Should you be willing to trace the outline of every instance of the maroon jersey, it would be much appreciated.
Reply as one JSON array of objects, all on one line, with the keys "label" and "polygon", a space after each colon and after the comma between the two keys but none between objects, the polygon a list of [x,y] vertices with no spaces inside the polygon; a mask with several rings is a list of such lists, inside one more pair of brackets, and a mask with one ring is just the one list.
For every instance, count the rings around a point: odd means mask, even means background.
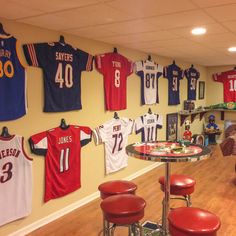
[{"label": "maroon jersey", "polygon": [[133,71],[132,62],[123,56],[117,53],[107,53],[99,55],[95,56],[97,70],[104,76],[105,99],[106,105],[106,110],[119,110],[126,109],[126,84],[127,78]]},{"label": "maroon jersey", "polygon": [[67,129],[63,129],[59,127],[46,131],[31,136],[30,141],[32,151],[36,154],[42,155],[46,155],[45,166],[45,192],[44,201],[47,202],[48,200],[60,197],[72,192],[81,187],[80,176],[80,155],[81,147],[85,145],[91,141],[91,131],[89,127],[70,125]]},{"label": "maroon jersey", "polygon": [[213,74],[213,77],[214,81],[223,83],[224,93],[224,102],[236,102],[236,70],[229,70],[231,71],[227,71],[219,73]]}]

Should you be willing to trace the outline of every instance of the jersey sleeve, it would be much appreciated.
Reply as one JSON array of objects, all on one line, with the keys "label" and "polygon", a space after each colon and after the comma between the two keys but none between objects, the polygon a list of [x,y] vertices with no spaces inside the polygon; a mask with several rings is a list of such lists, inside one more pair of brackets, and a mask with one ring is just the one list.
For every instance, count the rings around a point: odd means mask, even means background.
[{"label": "jersey sleeve", "polygon": [[185,69],[187,70],[184,70],[184,75],[188,80],[189,76],[189,69]]},{"label": "jersey sleeve", "polygon": [[133,130],[134,122],[132,119],[128,119],[128,123],[127,128],[128,134],[132,134]]},{"label": "jersey sleeve", "polygon": [[96,68],[99,72],[100,73],[104,75],[106,72],[106,67],[107,69],[106,64],[106,58],[105,54],[100,54],[102,55],[96,55],[95,58],[95,64]]},{"label": "jersey sleeve", "polygon": [[135,119],[134,124],[134,130],[136,134],[140,133],[144,126],[143,122],[142,121],[142,117],[139,117]]},{"label": "jersey sleeve", "polygon": [[23,45],[23,48],[24,54],[28,64],[31,66],[38,67],[42,67],[42,63],[46,60],[48,44],[46,43],[39,43],[37,44],[27,44]]},{"label": "jersey sleeve", "polygon": [[211,76],[213,76],[213,80],[217,82],[223,82],[223,73],[216,73]]},{"label": "jersey sleeve", "polygon": [[79,63],[79,67],[80,71],[92,71],[93,68],[92,64],[93,66],[93,56],[79,49],[76,50],[77,54]]},{"label": "jersey sleeve", "polygon": [[98,145],[104,142],[106,142],[107,138],[106,129],[104,126],[105,125],[102,125],[98,127],[93,130],[93,136],[95,144]]},{"label": "jersey sleeve", "polygon": [[133,72],[134,63],[130,60],[127,59],[126,66],[126,75],[128,76],[132,74]]},{"label": "jersey sleeve", "polygon": [[164,78],[168,78],[168,66],[165,66],[163,69],[163,76]]},{"label": "jersey sleeve", "polygon": [[134,63],[134,69],[136,74],[138,74],[138,73],[143,71],[143,61],[138,61]]},{"label": "jersey sleeve", "polygon": [[157,75],[158,79],[162,74],[163,76],[163,69],[164,69],[162,65],[157,65]]},{"label": "jersey sleeve", "polygon": [[81,125],[80,130],[80,141],[81,147],[85,146],[87,144],[91,141],[91,137],[92,133],[91,129],[88,127],[84,127],[86,126],[82,127]]},{"label": "jersey sleeve", "polygon": [[180,75],[179,79],[182,80],[184,77],[184,70],[180,69]]},{"label": "jersey sleeve", "polygon": [[163,124],[163,117],[160,115],[156,115],[158,116],[157,121],[157,128],[162,128]]},{"label": "jersey sleeve", "polygon": [[30,137],[29,142],[31,150],[34,154],[41,155],[46,155],[48,146],[47,131],[45,131],[34,135]]}]

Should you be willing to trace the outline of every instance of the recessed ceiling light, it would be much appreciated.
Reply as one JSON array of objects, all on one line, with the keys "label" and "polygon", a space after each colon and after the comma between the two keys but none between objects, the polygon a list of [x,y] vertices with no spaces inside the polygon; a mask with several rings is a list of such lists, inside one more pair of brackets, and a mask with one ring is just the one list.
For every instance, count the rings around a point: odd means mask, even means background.
[{"label": "recessed ceiling light", "polygon": [[236,52],[236,47],[229,47],[228,50],[230,52]]},{"label": "recessed ceiling light", "polygon": [[192,29],[191,33],[195,35],[201,35],[206,33],[206,28],[201,27],[197,27],[193,29]]}]

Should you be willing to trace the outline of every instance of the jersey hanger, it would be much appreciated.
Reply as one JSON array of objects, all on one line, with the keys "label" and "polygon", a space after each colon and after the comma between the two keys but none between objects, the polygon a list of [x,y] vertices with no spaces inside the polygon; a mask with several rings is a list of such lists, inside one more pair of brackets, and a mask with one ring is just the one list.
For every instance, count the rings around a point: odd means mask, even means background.
[{"label": "jersey hanger", "polygon": [[119,119],[118,113],[116,112],[114,112],[114,117],[115,119]]},{"label": "jersey hanger", "polygon": [[0,34],[9,36],[11,34],[9,34],[4,31],[2,23],[0,23]]},{"label": "jersey hanger", "polygon": [[176,64],[174,59],[173,61],[173,65],[175,65]]},{"label": "jersey hanger", "polygon": [[192,63],[191,68],[194,68],[194,65]]},{"label": "jersey hanger", "polygon": [[152,111],[150,107],[148,110],[148,114],[152,114]]},{"label": "jersey hanger", "polygon": [[148,60],[151,61],[152,60],[151,55],[148,55]]},{"label": "jersey hanger", "polygon": [[66,129],[70,126],[68,124],[67,126],[65,119],[62,118],[61,121],[60,128],[62,129]]},{"label": "jersey hanger", "polygon": [[60,37],[59,41],[61,44],[65,44],[65,40],[63,35],[60,35]]},{"label": "jersey hanger", "polygon": [[116,47],[114,47],[113,51],[114,53],[118,53],[118,51]]},{"label": "jersey hanger", "polygon": [[9,137],[10,135],[8,131],[8,129],[5,125],[2,129],[1,137]]}]

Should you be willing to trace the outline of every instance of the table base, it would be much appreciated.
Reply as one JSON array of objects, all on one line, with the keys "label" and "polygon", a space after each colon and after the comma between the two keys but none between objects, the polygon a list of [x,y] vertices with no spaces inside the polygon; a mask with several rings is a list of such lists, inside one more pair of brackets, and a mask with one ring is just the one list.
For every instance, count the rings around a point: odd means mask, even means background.
[{"label": "table base", "polygon": [[170,234],[168,234],[164,233],[162,226],[163,225],[150,221],[146,221],[142,224],[143,230],[143,235],[146,236],[170,236]]}]

